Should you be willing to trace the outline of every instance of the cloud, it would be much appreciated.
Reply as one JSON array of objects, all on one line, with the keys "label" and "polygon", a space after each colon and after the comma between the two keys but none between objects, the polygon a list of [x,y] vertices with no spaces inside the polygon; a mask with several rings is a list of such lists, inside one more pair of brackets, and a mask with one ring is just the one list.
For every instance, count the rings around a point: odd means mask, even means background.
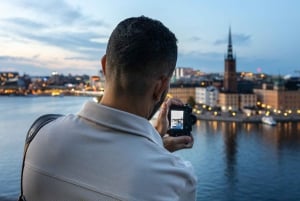
[{"label": "cloud", "polygon": [[72,60],[79,61],[77,60],[85,61],[83,60],[89,61],[93,60],[94,61],[99,61],[100,59],[99,58],[95,59],[93,59],[89,57],[65,57],[64,60]]},{"label": "cloud", "polygon": [[32,14],[29,15],[25,15],[11,18],[2,19],[0,25],[0,30],[6,30],[5,32],[0,31],[0,35],[5,33],[7,35],[2,39],[9,38],[16,42],[26,43],[35,41],[41,44],[53,46],[72,52],[76,55],[80,54],[87,58],[94,59],[99,58],[106,46],[108,39],[108,35],[102,34],[103,32],[102,28],[107,29],[108,25],[99,19],[95,19],[83,13],[80,8],[74,7],[64,1],[60,0],[42,1],[38,0],[24,1],[17,1],[18,6]]},{"label": "cloud", "polygon": [[199,41],[201,41],[203,39],[197,36],[195,36],[190,38],[189,39],[189,40],[194,42]]},{"label": "cloud", "polygon": [[39,16],[43,16],[48,18],[49,19],[47,23],[48,23],[55,26],[60,25],[68,25],[66,26],[75,25],[73,24],[78,25],[80,24],[86,26],[102,26],[107,27],[108,25],[103,21],[99,19],[94,19],[82,13],[81,9],[78,7],[74,7],[62,0],[40,1],[42,0],[33,0],[29,1],[21,1],[19,2],[20,6],[24,8],[25,9],[33,11],[33,12],[38,14]]},{"label": "cloud", "polygon": [[20,1],[20,5],[25,9],[33,10],[33,11],[43,15],[51,15],[53,19],[58,18],[62,20],[62,22],[66,23],[71,24],[82,17],[82,15],[79,9],[76,9],[70,6],[63,1],[59,0],[45,1],[35,0],[31,0],[33,1]]},{"label": "cloud", "polygon": [[0,61],[5,61],[20,62],[29,61],[32,60],[24,57],[20,57],[6,56],[0,56]]},{"label": "cloud", "polygon": [[0,71],[17,71],[22,74],[23,73],[28,73],[31,75],[49,75],[53,71],[57,71],[66,74],[70,73],[75,74],[81,73],[79,74],[88,74],[92,75],[96,73],[100,67],[99,62],[88,60],[73,60],[75,61],[70,60],[66,62],[62,60],[54,58],[43,59],[34,57],[30,58],[21,57],[5,56],[0,56]]},{"label": "cloud", "polygon": [[222,72],[223,70],[224,55],[220,53],[216,52],[202,52],[192,51],[194,52],[183,53],[179,53],[178,57],[177,66],[190,67],[201,70],[201,71],[206,72]]},{"label": "cloud", "polygon": [[98,34],[91,32],[84,32],[80,33],[76,32],[59,33],[45,34],[38,34],[27,32],[22,32],[24,33],[20,33],[20,35],[28,39],[33,40],[50,45],[51,45],[64,48],[70,50],[81,52],[85,52],[86,50],[85,49],[93,50],[98,51],[106,46],[106,43],[101,43],[94,41],[92,41],[92,39],[99,36]]},{"label": "cloud", "polygon": [[[105,48],[108,40],[108,35],[102,35],[95,31],[90,31],[87,29],[80,29],[73,26],[72,29],[62,30],[58,27],[57,29],[53,29],[49,27],[45,24],[28,19],[24,18],[12,18],[8,19],[5,19],[6,25],[0,25],[1,30],[7,30],[7,33],[9,33],[9,37],[18,36],[18,40],[21,42],[35,41],[42,44],[54,46],[74,52],[87,55],[92,58],[99,57],[100,52]],[[90,23],[98,23],[94,21]],[[16,25],[18,26],[11,26]],[[16,39],[13,40],[16,41]]]},{"label": "cloud", "polygon": [[[248,45],[251,41],[251,35],[243,34],[232,34],[232,41],[236,46],[243,45]],[[228,44],[228,37],[224,37],[224,38],[216,40],[214,43],[214,45],[219,45]]]},{"label": "cloud", "polygon": [[48,27],[45,24],[37,22],[24,18],[17,17],[19,18],[11,18],[3,20],[4,21],[9,23],[12,24],[19,26],[20,26],[32,29],[40,29]]}]

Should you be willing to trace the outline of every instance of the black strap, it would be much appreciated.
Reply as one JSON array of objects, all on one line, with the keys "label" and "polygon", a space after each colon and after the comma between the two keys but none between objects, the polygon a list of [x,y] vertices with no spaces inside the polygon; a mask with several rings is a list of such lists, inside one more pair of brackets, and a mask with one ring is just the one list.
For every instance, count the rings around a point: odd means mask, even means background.
[{"label": "black strap", "polygon": [[33,123],[28,131],[26,136],[24,149],[22,166],[21,179],[21,183],[20,181],[21,187],[21,193],[19,197],[19,201],[26,201],[26,200],[23,194],[23,174],[25,162],[26,154],[30,143],[34,138],[38,132],[43,126],[59,117],[64,116],[60,114],[47,114],[41,116],[37,119]]}]

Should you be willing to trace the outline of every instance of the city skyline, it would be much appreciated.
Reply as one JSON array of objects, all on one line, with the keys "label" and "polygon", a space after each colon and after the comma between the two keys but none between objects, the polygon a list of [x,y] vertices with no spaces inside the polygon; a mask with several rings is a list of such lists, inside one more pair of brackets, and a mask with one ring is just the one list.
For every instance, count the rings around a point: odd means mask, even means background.
[{"label": "city skyline", "polygon": [[292,0],[287,3],[276,0],[240,2],[235,1],[219,2],[215,0],[207,2],[201,1],[184,2],[177,0],[171,2],[154,0],[150,2],[131,0],[125,2],[114,0],[107,2],[92,0],[88,1],[70,0],[61,1],[57,0],[38,1],[34,0],[27,1],[17,0],[0,2],[0,42],[2,47],[0,51],[0,71],[16,71],[35,75],[48,74],[55,70],[60,73],[85,74],[97,74],[101,67],[100,60],[104,53],[109,35],[118,22],[128,17],[144,15],[161,21],[175,33],[178,39],[179,54],[177,63],[177,67],[189,67],[210,73],[216,72],[220,73],[224,72],[224,57],[227,50],[229,26],[231,27],[232,35],[233,50],[237,60],[237,71],[244,71],[286,75],[300,70],[297,54],[300,50],[298,43],[300,31],[298,19],[299,15],[297,9],[300,5],[298,1]]}]

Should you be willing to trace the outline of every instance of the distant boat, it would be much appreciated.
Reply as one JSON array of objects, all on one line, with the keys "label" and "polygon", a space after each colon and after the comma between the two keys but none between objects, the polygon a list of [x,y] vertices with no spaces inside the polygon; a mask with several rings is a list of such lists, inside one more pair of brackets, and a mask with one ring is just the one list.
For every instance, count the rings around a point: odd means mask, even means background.
[{"label": "distant boat", "polygon": [[270,125],[276,125],[277,123],[273,118],[272,116],[263,116],[261,120],[262,120],[262,123]]}]

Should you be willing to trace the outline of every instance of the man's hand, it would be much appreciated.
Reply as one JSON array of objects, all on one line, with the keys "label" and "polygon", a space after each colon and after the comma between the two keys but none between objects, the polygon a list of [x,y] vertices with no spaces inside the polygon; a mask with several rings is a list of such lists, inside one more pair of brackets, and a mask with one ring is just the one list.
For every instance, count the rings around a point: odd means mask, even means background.
[{"label": "man's hand", "polygon": [[174,137],[167,135],[167,131],[169,127],[168,114],[169,109],[172,104],[177,105],[183,105],[183,104],[179,99],[169,98],[162,105],[157,119],[155,128],[159,133],[163,139],[164,147],[171,152],[186,148],[191,148],[193,145],[193,138],[190,136],[182,136]]},{"label": "man's hand", "polygon": [[192,148],[193,146],[193,141],[194,143],[192,136],[182,136],[172,137],[167,134],[162,138],[163,140],[164,146],[168,151],[173,152],[182,149],[188,148]]}]

